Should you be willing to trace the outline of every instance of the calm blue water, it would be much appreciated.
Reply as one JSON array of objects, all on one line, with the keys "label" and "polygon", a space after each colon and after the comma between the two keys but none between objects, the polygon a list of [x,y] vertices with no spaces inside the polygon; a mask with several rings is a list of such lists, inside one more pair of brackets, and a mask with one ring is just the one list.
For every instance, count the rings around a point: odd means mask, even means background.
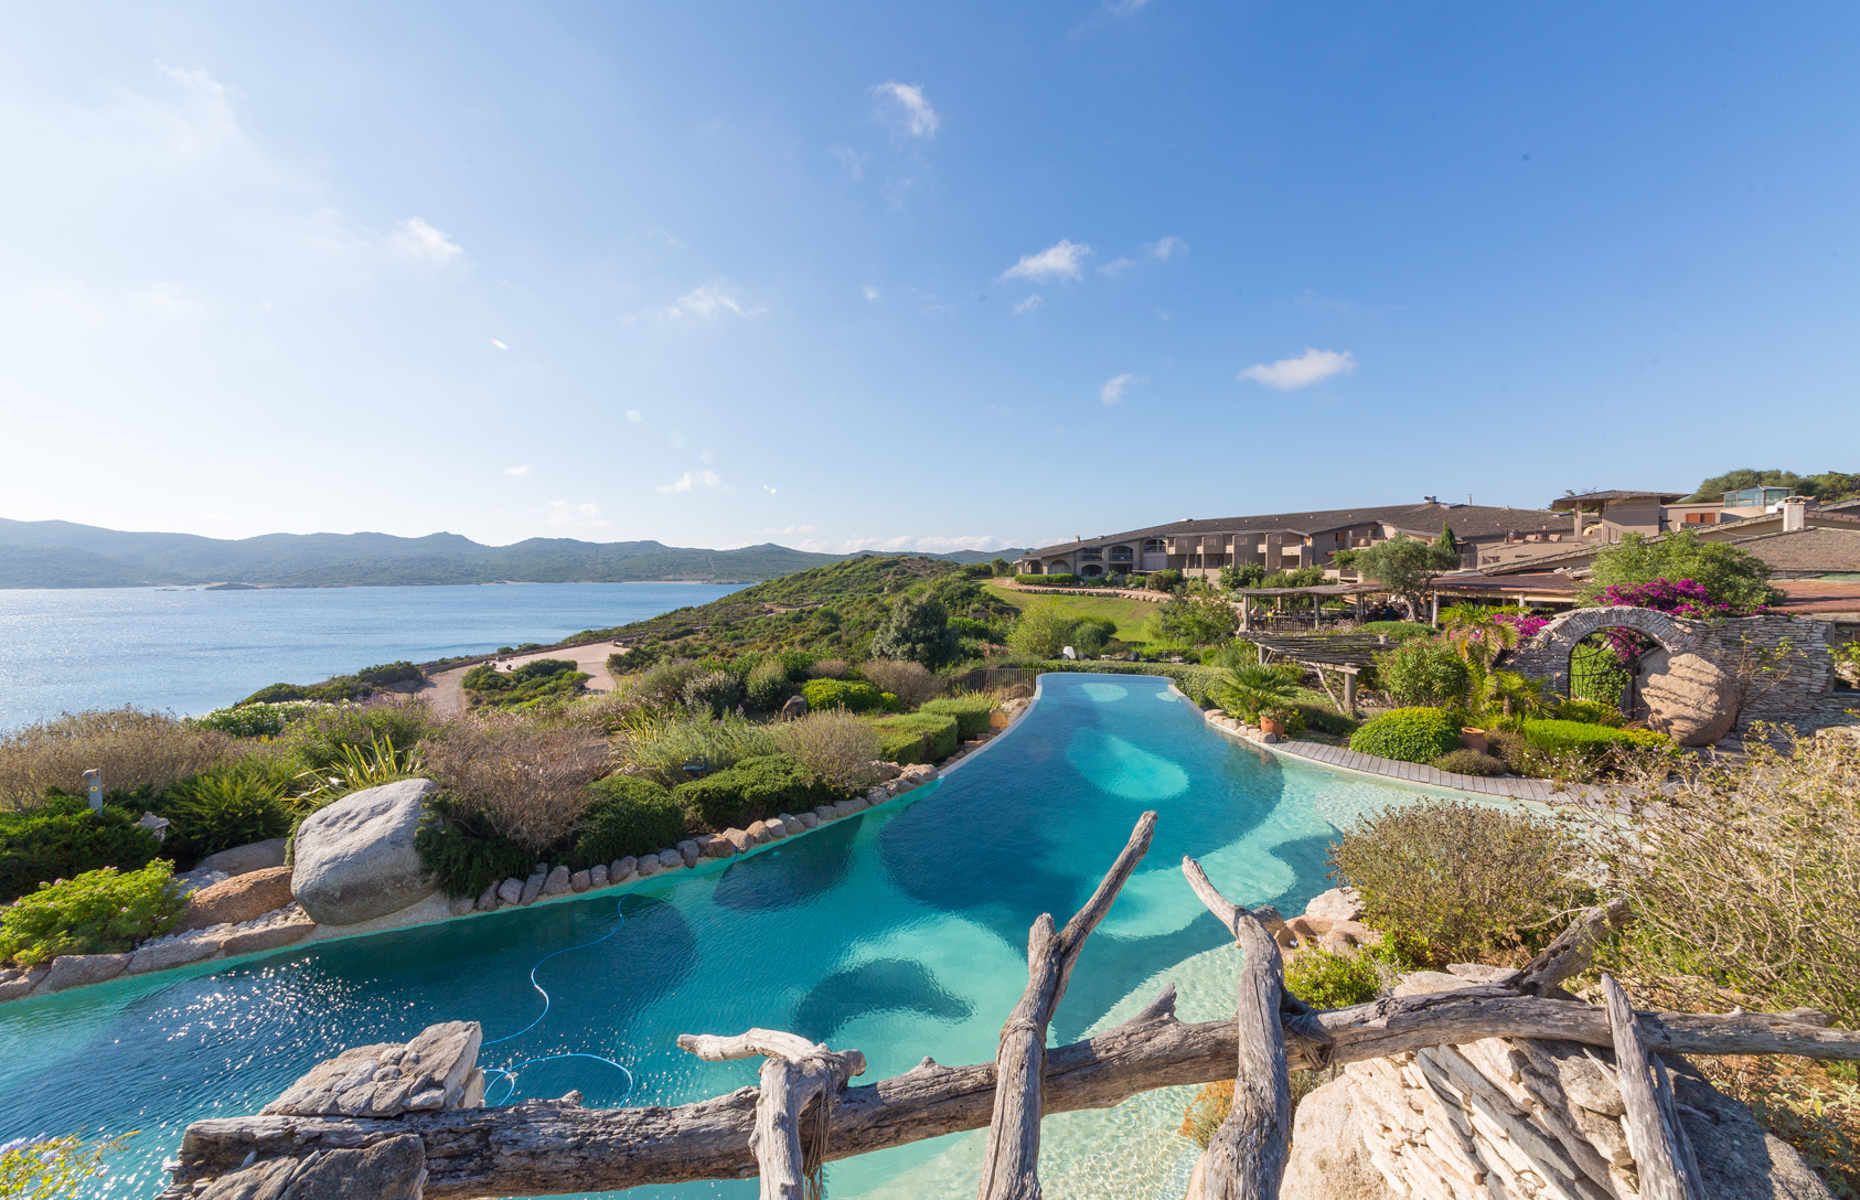
[{"label": "calm blue water", "polygon": [[715,599],[736,589],[733,585],[666,583],[587,583],[229,591],[126,589],[0,590],[0,732],[68,711],[133,704],[190,716],[232,703],[273,682],[312,683],[377,663],[401,660],[420,662],[529,642],[550,642],[586,629],[616,626]]},{"label": "calm blue water", "polygon": [[[554,1005],[537,1028],[480,1056],[487,1067],[570,1050],[612,1057],[636,1077],[584,1058],[521,1070],[515,1098],[552,1097],[580,1088],[590,1105],[675,1104],[754,1083],[754,1063],[703,1064],[675,1049],[676,1034],[775,1026],[867,1054],[867,1082],[909,1069],[926,1054],[951,1064],[992,1059],[1000,1024],[1024,987],[1027,927],[1044,910],[1064,921],[1089,894],[1146,807],[1161,813],[1151,852],[1083,953],[1053,1027],[1055,1042],[1072,1040],[1155,975],[1231,941],[1179,877],[1181,856],[1197,855],[1230,898],[1295,912],[1326,884],[1322,859],[1335,825],[1413,794],[1287,764],[1223,738],[1159,678],[1046,675],[1041,700],[998,744],[910,798],[732,862],[620,892],[275,955],[193,978],[131,981],[0,1007],[0,1139],[72,1130],[139,1131],[99,1195],[142,1197],[159,1189],[159,1166],[191,1119],[256,1111],[311,1065],[350,1045],[406,1038],[435,1020],[477,1019],[490,1040],[521,1029],[541,1011],[528,972],[545,953],[618,933],[547,962],[538,974]],[[833,1165],[834,1195],[946,1194],[921,1180],[960,1147],[953,1137]],[[1173,1156],[1194,1151],[1175,1134],[1181,1107],[1125,1125],[1118,1136]],[[638,1190],[639,1196],[754,1195],[753,1183]],[[1217,961],[1216,1006],[1232,1011],[1232,962]],[[1130,1178],[1111,1195],[1160,1194],[1158,1180]]]}]

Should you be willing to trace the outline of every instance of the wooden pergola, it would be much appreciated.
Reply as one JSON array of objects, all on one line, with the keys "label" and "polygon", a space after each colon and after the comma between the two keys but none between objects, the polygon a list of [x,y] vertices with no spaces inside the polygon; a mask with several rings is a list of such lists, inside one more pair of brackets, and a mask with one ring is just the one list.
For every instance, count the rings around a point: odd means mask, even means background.
[{"label": "wooden pergola", "polygon": [[[1257,633],[1247,637],[1257,648],[1259,662],[1264,666],[1277,657],[1311,670],[1325,691],[1345,714],[1354,716],[1357,679],[1363,669],[1373,664],[1374,655],[1394,645],[1384,634],[1279,634]],[[1332,690],[1325,671],[1335,671],[1342,676],[1341,697]]]},{"label": "wooden pergola", "polygon": [[1389,589],[1380,585],[1367,583],[1338,583],[1296,587],[1240,588],[1232,593],[1240,598],[1241,622],[1240,629],[1244,634],[1251,631],[1252,606],[1255,599],[1279,602],[1288,597],[1313,598],[1312,619],[1314,629],[1318,625],[1321,600],[1337,598],[1353,598],[1355,603],[1355,616],[1360,622],[1362,615],[1362,597],[1373,593],[1386,593]]}]

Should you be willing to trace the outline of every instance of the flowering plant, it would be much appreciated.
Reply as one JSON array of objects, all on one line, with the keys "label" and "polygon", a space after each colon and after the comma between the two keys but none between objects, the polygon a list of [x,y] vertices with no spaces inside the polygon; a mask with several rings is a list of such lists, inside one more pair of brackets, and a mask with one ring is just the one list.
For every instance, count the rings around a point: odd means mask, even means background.
[{"label": "flowering plant", "polygon": [[1679,616],[1699,619],[1736,616],[1765,611],[1761,606],[1745,609],[1717,598],[1703,585],[1691,579],[1671,580],[1660,577],[1644,583],[1629,585],[1613,585],[1606,587],[1597,599],[1601,604],[1642,607]]},{"label": "flowering plant", "polygon": [[1527,641],[1540,632],[1549,622],[1549,618],[1535,613],[1500,613],[1494,615],[1494,620],[1511,626],[1516,629],[1520,641]]}]

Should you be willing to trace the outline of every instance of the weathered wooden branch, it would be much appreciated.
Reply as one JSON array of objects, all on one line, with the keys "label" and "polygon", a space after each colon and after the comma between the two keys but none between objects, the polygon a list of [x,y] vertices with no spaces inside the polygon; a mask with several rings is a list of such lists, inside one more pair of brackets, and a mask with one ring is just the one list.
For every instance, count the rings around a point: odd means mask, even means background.
[{"label": "weathered wooden branch", "polygon": [[1700,1174],[1679,1118],[1665,1066],[1655,1057],[1650,1075],[1649,1057],[1641,1039],[1637,1021],[1623,990],[1611,975],[1602,974],[1601,985],[1613,1037],[1618,1083],[1625,1109],[1625,1135],[1639,1174],[1639,1193],[1643,1200],[1704,1200]]},{"label": "weathered wooden branch", "polygon": [[832,1101],[850,1077],[864,1073],[865,1056],[857,1050],[836,1052],[791,1033],[753,1028],[738,1037],[680,1034],[677,1045],[705,1061],[726,1061],[763,1055],[754,1127],[748,1139],[759,1168],[761,1200],[803,1200],[806,1179],[819,1164],[825,1137],[818,1140],[812,1162],[802,1148],[801,1116],[810,1104],[820,1104],[816,1127],[824,1127]]},{"label": "weathered wooden branch", "polygon": [[1086,939],[1108,912],[1117,895],[1151,845],[1157,813],[1150,811],[1141,814],[1126,844],[1086,904],[1055,934],[1051,913],[1041,914],[1030,929],[1028,983],[1002,1030],[996,1061],[994,1102],[978,1194],[981,1200],[1038,1200],[1041,1194],[1037,1171],[1043,1104],[1047,1030]]},{"label": "weathered wooden branch", "polygon": [[1626,900],[1618,897],[1603,904],[1586,910],[1548,946],[1504,984],[1512,990],[1547,997],[1563,982],[1587,969],[1601,940],[1624,925],[1630,913]]},{"label": "weathered wooden branch", "polygon": [[1231,1110],[1213,1135],[1200,1161],[1200,1200],[1276,1200],[1289,1154],[1292,1112],[1281,1010],[1284,995],[1283,962],[1278,946],[1261,918],[1225,899],[1193,858],[1184,857],[1181,868],[1192,890],[1233,935],[1244,956],[1236,1006],[1237,1064]]},{"label": "weathered wooden branch", "polygon": [[[499,1195],[539,1195],[615,1190],[648,1184],[749,1177],[758,1171],[747,1141],[755,1123],[756,1088],[679,1106],[601,1110],[553,1101],[416,1115],[388,1120],[259,1116],[207,1119],[188,1127],[174,1177],[183,1182],[230,1172],[247,1159],[369,1145],[409,1132],[421,1134],[427,1152],[427,1200]],[[1614,1036],[1605,1012],[1578,1002],[1469,990],[1394,998],[1285,1020],[1288,1060],[1295,1065],[1344,1064],[1427,1047],[1497,1037],[1559,1039],[1612,1048]],[[1140,1018],[1047,1053],[1042,1098],[1045,1113],[1108,1108],[1146,1090],[1231,1078],[1239,1050],[1232,1020],[1184,1024],[1159,999]],[[946,1067],[928,1061],[901,1075],[843,1091],[836,1105],[829,1161],[985,1126],[994,1107],[995,1064]],[[1647,1012],[1636,1014],[1641,1041],[1651,1052],[1710,1055],[1790,1054],[1823,1059],[1860,1060],[1860,1033],[1770,1014],[1707,1015]]]}]

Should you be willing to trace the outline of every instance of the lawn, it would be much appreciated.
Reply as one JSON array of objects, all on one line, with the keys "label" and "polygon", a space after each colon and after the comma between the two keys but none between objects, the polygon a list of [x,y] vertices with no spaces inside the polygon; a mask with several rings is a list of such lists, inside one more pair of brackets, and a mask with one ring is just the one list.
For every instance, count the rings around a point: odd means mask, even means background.
[{"label": "lawn", "polygon": [[1142,641],[1145,622],[1160,609],[1158,603],[1117,597],[1068,595],[1058,588],[1039,593],[1012,590],[991,582],[988,586],[990,594],[1022,611],[1036,604],[1052,606],[1079,619],[1090,617],[1111,619],[1117,625],[1115,637],[1128,642]]}]

